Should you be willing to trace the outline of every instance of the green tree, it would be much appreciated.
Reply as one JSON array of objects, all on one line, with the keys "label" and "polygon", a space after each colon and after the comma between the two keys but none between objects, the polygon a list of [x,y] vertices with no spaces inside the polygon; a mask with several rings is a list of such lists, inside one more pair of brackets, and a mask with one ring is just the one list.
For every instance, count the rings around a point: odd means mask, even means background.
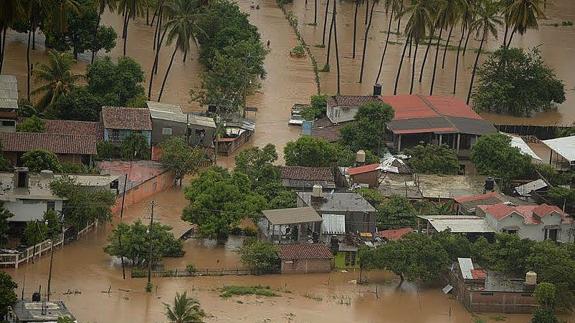
[{"label": "green tree", "polygon": [[57,156],[53,152],[45,150],[38,149],[36,150],[32,150],[27,152],[22,155],[22,160],[23,166],[28,167],[31,172],[39,172],[43,170],[50,170],[54,172],[62,172],[62,167]]},{"label": "green tree", "polygon": [[180,186],[182,178],[186,175],[195,173],[199,168],[201,163],[204,159],[204,153],[199,149],[191,148],[182,137],[172,137],[161,143],[161,155],[160,162],[162,163],[163,167],[174,172],[176,179],[180,181]]},{"label": "green tree", "polygon": [[14,216],[11,212],[4,207],[4,202],[0,200],[0,247],[4,247],[5,245],[8,240],[8,232],[9,228],[8,219]]},{"label": "green tree", "polygon": [[44,121],[35,115],[31,117],[26,119],[22,122],[18,124],[16,128],[18,132],[26,132],[41,133],[45,132],[46,129]]},{"label": "green tree", "polygon": [[320,167],[331,166],[335,164],[337,160],[336,152],[334,145],[322,139],[306,136],[304,136],[295,141],[288,142],[284,150],[284,157],[287,166],[297,166]]},{"label": "green tree", "polygon": [[343,127],[340,132],[342,139],[342,143],[353,151],[357,151],[361,149],[369,150],[377,155],[381,155],[385,148],[383,141],[386,128],[386,124],[392,120],[394,116],[394,112],[392,107],[382,102],[370,102],[360,107],[355,117],[354,121]]},{"label": "green tree", "polygon": [[310,102],[310,106],[303,109],[301,113],[303,118],[306,120],[312,121],[325,115],[327,106],[327,95],[318,95],[320,94],[311,96]]},{"label": "green tree", "polygon": [[132,224],[119,223],[114,229],[108,239],[108,244],[103,250],[111,256],[121,257],[122,256],[132,261],[134,266],[141,267],[146,266],[151,258],[152,263],[156,263],[163,257],[175,257],[184,255],[182,241],[174,237],[170,227],[156,222],[152,225],[150,231],[148,225],[143,224],[139,219]]},{"label": "green tree", "polygon": [[9,171],[12,167],[12,166],[9,160],[4,156],[3,151],[2,144],[0,141],[0,171]]},{"label": "green tree", "polygon": [[146,138],[143,134],[139,133],[132,133],[122,141],[121,148],[121,155],[123,159],[128,160],[145,160],[150,159],[151,152]]},{"label": "green tree", "polygon": [[165,311],[165,315],[169,322],[174,323],[202,323],[205,316],[204,312],[201,308],[199,302],[195,299],[191,298],[187,296],[187,291],[182,294],[176,293],[173,305],[168,304],[164,303]]},{"label": "green tree", "polygon": [[564,205],[568,208],[572,208],[575,204],[575,191],[571,189],[557,186],[554,186],[549,189],[547,193],[547,198],[554,204],[561,207]]},{"label": "green tree", "polygon": [[41,64],[34,70],[33,74],[36,81],[44,84],[35,89],[32,94],[41,96],[36,105],[41,110],[45,109],[53,104],[62,96],[68,94],[75,86],[76,82],[83,78],[83,76],[72,73],[71,68],[75,61],[69,53],[60,53],[51,49],[48,53],[48,64]]},{"label": "green tree", "polygon": [[252,192],[249,178],[244,174],[237,172],[231,173],[221,168],[213,167],[203,172],[185,188],[185,197],[191,203],[184,209],[182,219],[198,225],[200,235],[207,237],[216,238],[221,241],[229,235],[231,228],[235,227],[241,219],[246,218],[257,219],[261,211],[267,207],[266,199],[260,195]]},{"label": "green tree", "polygon": [[57,322],[58,323],[74,323],[74,320],[72,319],[68,316],[61,316],[63,317],[58,317]]},{"label": "green tree", "polygon": [[432,235],[432,240],[438,243],[447,253],[451,261],[457,261],[457,258],[467,257],[471,254],[472,246],[469,240],[464,236],[460,234],[456,234],[452,233],[448,230],[439,232]]},{"label": "green tree", "polygon": [[290,190],[285,189],[280,191],[269,201],[269,207],[272,209],[293,208],[297,207],[297,197],[296,193]]},{"label": "green tree", "polygon": [[556,304],[556,289],[554,284],[545,282],[542,282],[537,285],[535,289],[535,296],[540,306],[550,309],[554,309]]},{"label": "green tree", "polygon": [[279,264],[278,247],[272,243],[255,239],[247,239],[242,247],[238,251],[240,255],[242,264],[258,274],[271,273],[279,269]]},{"label": "green tree", "polygon": [[45,114],[48,118],[69,120],[92,121],[99,121],[102,104],[102,100],[99,96],[95,95],[86,87],[78,87],[75,88],[65,96],[61,96],[55,103],[46,110]]},{"label": "green tree", "polygon": [[46,225],[46,237],[50,239],[55,239],[62,234],[62,226],[58,215],[55,210],[51,209],[45,211],[42,221]]},{"label": "green tree", "polygon": [[268,144],[261,149],[258,147],[254,147],[241,151],[235,158],[235,171],[246,174],[250,179],[253,190],[272,182],[280,181],[280,173],[278,167],[273,164],[277,159],[278,157],[274,144]]},{"label": "green tree", "polygon": [[93,64],[89,65],[87,71],[88,91],[101,99],[100,104],[106,106],[126,106],[134,99],[140,97],[145,97],[142,83],[144,80],[144,73],[140,65],[134,59],[127,57],[118,58],[117,63],[114,63],[110,57],[105,57],[95,60]]},{"label": "green tree", "polygon": [[43,221],[39,220],[34,220],[36,221],[31,221],[27,222],[23,234],[23,242],[28,246],[33,246],[42,242],[48,238],[47,234],[48,230],[47,224]]},{"label": "green tree", "polygon": [[8,312],[8,307],[12,306],[16,303],[17,299],[17,294],[16,296],[15,290],[18,286],[13,280],[11,276],[7,273],[3,271],[0,271],[0,317],[4,317]]},{"label": "green tree", "polygon": [[416,223],[416,219],[417,211],[407,198],[402,196],[394,195],[379,205],[377,216],[379,226],[384,229],[392,229],[404,227],[414,227]]},{"label": "green tree", "polygon": [[553,70],[544,63],[537,48],[527,51],[517,48],[501,48],[492,54],[480,68],[477,73],[480,79],[478,86],[473,95],[474,107],[481,111],[492,112],[517,116],[529,116],[535,112],[548,110],[565,101],[565,91],[563,82],[559,80]]},{"label": "green tree", "polygon": [[552,309],[544,308],[538,308],[534,311],[533,316],[531,322],[534,323],[559,323],[559,321],[555,315],[554,311]]},{"label": "green tree", "polygon": [[459,170],[459,162],[457,157],[457,153],[446,145],[418,145],[410,149],[406,150],[406,153],[412,157],[408,160],[408,164],[416,173],[433,174],[457,174]]},{"label": "green tree", "polygon": [[471,159],[480,174],[492,176],[500,180],[501,185],[504,189],[508,189],[512,179],[520,178],[528,176],[532,171],[531,158],[521,153],[519,149],[515,147],[511,147],[511,138],[505,135],[496,133],[481,136],[472,148]]}]

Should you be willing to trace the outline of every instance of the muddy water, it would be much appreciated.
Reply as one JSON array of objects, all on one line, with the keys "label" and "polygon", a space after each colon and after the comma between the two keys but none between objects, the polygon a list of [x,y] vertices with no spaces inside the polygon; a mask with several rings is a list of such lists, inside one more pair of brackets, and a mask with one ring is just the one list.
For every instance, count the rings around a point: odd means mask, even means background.
[{"label": "muddy water", "polygon": [[[352,282],[358,278],[358,272],[305,275],[290,275],[202,277],[192,278],[153,278],[155,289],[152,294],[145,294],[144,289],[147,279],[130,279],[122,280],[120,262],[108,256],[103,251],[111,226],[98,226],[96,231],[55,252],[52,286],[52,299],[62,299],[81,322],[164,322],[162,303],[169,302],[176,292],[186,291],[200,301],[203,307],[211,316],[208,321],[221,322],[276,322],[472,322],[472,316],[455,300],[442,294],[439,288],[420,290],[409,284],[397,289],[398,279],[391,274],[376,272],[368,273],[370,284],[358,286]],[[164,264],[170,268],[183,268],[192,262],[197,268],[236,267],[239,261],[235,248],[241,243],[241,239],[231,238],[225,246],[217,245],[212,241],[202,240],[190,240],[185,243],[186,254],[183,258],[167,259]],[[44,257],[33,264],[22,265],[19,269],[7,269],[21,287],[25,284],[25,295],[30,295],[40,284],[45,291],[50,257]],[[227,284],[249,285],[258,283],[282,290],[281,297],[269,298],[242,297],[226,300],[219,297],[216,289]],[[155,217],[178,219],[185,202],[181,191],[177,187],[154,196],[156,204]],[[139,219],[149,222],[150,201],[144,201],[126,210],[123,220],[129,222]],[[507,322],[525,322],[528,316],[508,315]],[[67,296],[67,290],[81,293]]]},{"label": "muddy water", "polygon": [[[575,21],[575,2],[568,0],[556,0],[548,3],[546,11],[547,20],[540,21],[540,30],[530,31],[524,36],[515,35],[512,46],[527,48],[538,46],[546,63],[554,69],[558,77],[565,82],[567,100],[554,112],[540,113],[529,119],[484,114],[490,121],[501,123],[559,124],[572,124],[575,120],[575,111],[574,107],[575,65],[570,61],[575,53],[575,27],[554,27],[547,24],[564,21]],[[377,73],[385,40],[388,21],[382,6],[376,7],[366,52],[365,73],[363,83],[358,83],[364,36],[365,6],[360,7],[358,18],[358,34],[356,44],[356,58],[352,59],[353,27],[353,3],[349,1],[337,1],[338,27],[337,25],[341,73],[341,93],[349,95],[360,94],[371,94]],[[318,10],[318,26],[312,26],[314,15],[314,2],[310,0],[306,8],[304,1],[295,1],[291,8],[297,17],[307,43],[311,45],[321,44],[325,1],[321,1]],[[401,36],[392,35],[389,39],[397,44],[388,46],[383,69],[382,76],[379,81],[383,84],[383,92],[387,95],[393,94],[395,78],[405,39]],[[445,69],[441,69],[442,49],[440,49],[434,94],[441,95],[452,95],[456,51],[447,50]],[[456,96],[465,100],[476,53],[469,51],[461,60],[457,85]],[[422,84],[417,82],[426,46],[420,46],[416,57],[416,84],[413,92],[429,94],[434,52],[430,51]],[[334,48],[331,50],[331,73],[321,73],[322,91],[333,94],[336,90],[336,65]],[[412,58],[407,58],[404,62],[398,88],[398,93],[409,93]],[[327,48],[311,47],[321,69],[326,60]],[[501,44],[501,40],[490,39],[486,46],[487,50],[494,50]],[[454,30],[450,44],[456,46],[460,34]],[[478,48],[479,39],[470,39],[469,48]],[[397,31],[397,23],[393,23],[392,31]],[[283,40],[273,39],[272,44]],[[503,29],[498,34],[503,38]],[[406,21],[404,18],[401,29]],[[447,36],[445,31],[443,37]]]}]

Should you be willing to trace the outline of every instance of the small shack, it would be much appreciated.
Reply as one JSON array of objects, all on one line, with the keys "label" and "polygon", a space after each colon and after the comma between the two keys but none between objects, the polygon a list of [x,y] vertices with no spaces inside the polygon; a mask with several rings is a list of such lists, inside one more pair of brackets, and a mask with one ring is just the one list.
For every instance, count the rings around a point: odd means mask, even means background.
[{"label": "small shack", "polygon": [[352,183],[359,185],[366,185],[370,188],[378,187],[379,183],[380,164],[374,163],[375,164],[370,164],[356,167],[352,167],[347,169],[347,173],[350,177]]},{"label": "small shack", "polygon": [[318,273],[326,273],[331,271],[333,267],[333,255],[328,247],[323,244],[287,244],[283,245],[280,245],[278,255],[281,262],[281,274],[295,274]]},{"label": "small shack", "polygon": [[73,315],[70,312],[62,301],[54,301],[40,302],[19,300],[10,310],[7,316],[7,321],[10,323],[32,323],[49,322],[53,323],[58,321],[58,318],[66,317],[71,319],[72,322],[77,322]]},{"label": "small shack", "polygon": [[217,139],[217,153],[227,156],[233,153],[245,143],[248,142],[255,131],[255,121],[236,116],[227,119],[223,121],[223,136],[218,138]]},{"label": "small shack", "polygon": [[269,210],[262,211],[263,217],[258,224],[263,235],[270,241],[280,243],[285,243],[301,241],[312,241],[317,242],[320,237],[320,232],[322,219],[318,213],[311,207],[300,207],[296,208],[292,208]]}]

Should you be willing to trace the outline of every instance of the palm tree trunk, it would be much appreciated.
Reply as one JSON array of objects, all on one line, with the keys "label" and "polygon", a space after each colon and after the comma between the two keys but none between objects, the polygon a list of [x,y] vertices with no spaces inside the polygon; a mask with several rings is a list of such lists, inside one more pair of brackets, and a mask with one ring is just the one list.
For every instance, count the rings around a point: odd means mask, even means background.
[{"label": "palm tree trunk", "polygon": [[150,75],[150,79],[148,93],[148,100],[152,99],[151,98],[151,93],[155,72],[153,71],[157,71],[157,68],[159,64],[159,55],[161,47],[161,43],[162,44],[167,31],[168,30],[165,30],[160,38],[160,44],[159,42],[156,48],[154,61]]},{"label": "palm tree trunk", "polygon": [[467,97],[466,104],[469,104],[471,94],[473,86],[475,76],[479,58],[484,42],[486,36],[487,30],[484,30],[482,38],[480,44],[479,49],[476,56],[473,69],[472,71],[472,75],[470,83]]},{"label": "palm tree trunk", "polygon": [[188,50],[185,50],[183,58],[183,62],[184,64],[187,58]]},{"label": "palm tree trunk", "polygon": [[435,30],[435,27],[434,27],[430,35],[430,36],[426,49],[423,60],[421,66],[420,71],[419,78],[418,82],[421,83],[425,65],[431,45],[433,38]]},{"label": "palm tree trunk", "polygon": [[435,80],[437,63],[438,59],[440,42],[442,34],[443,28],[444,27],[440,27],[440,29],[438,41],[436,46],[436,50],[434,59],[434,63],[432,77],[431,85],[429,95],[432,95],[433,93],[434,84]]},{"label": "palm tree trunk", "polygon": [[2,71],[5,55],[6,36],[8,27],[7,26],[3,26],[3,28],[0,28],[1,35],[2,41],[1,39],[0,54],[0,74]]},{"label": "palm tree trunk", "polygon": [[410,94],[414,93],[413,92],[413,89],[415,77],[416,59],[417,52],[418,48],[418,41],[416,41],[415,44],[415,48],[412,60],[413,60],[412,65],[411,81],[410,90]]},{"label": "palm tree trunk", "polygon": [[317,26],[317,20],[318,4],[318,0],[314,0],[314,26]]},{"label": "palm tree trunk", "polygon": [[368,23],[369,7],[369,0],[366,0],[366,5],[365,18],[364,25],[367,25]]},{"label": "palm tree trunk", "polygon": [[153,45],[153,49],[155,50],[157,46],[158,38],[160,34],[161,27],[163,19],[163,8],[160,8],[158,15],[158,22],[156,25],[154,36]]},{"label": "palm tree trunk", "polygon": [[126,6],[126,10],[124,20],[123,33],[124,37],[123,48],[123,56],[126,56],[126,52],[128,33],[128,26],[130,14],[130,12],[127,7],[127,4]]},{"label": "palm tree trunk", "polygon": [[456,93],[457,82],[458,70],[460,53],[461,47],[465,33],[465,26],[463,26],[461,36],[458,45],[456,57],[455,71],[454,74],[453,95],[454,94]]},{"label": "palm tree trunk", "polygon": [[[156,49],[158,52],[158,56],[167,30],[166,28],[162,33],[162,35],[160,38],[160,34],[163,24],[163,18],[164,20],[163,13],[163,9],[161,9],[160,16],[158,20],[159,29],[158,30],[158,38],[156,44]],[[157,76],[158,71],[158,67],[159,63],[158,64],[157,62],[153,71]]]},{"label": "palm tree trunk", "polygon": [[393,15],[393,9],[389,17],[387,33],[386,40],[382,54],[379,66],[378,73],[376,78],[375,83],[379,83],[379,79],[381,75],[384,59],[388,45],[388,42],[390,37],[391,31],[391,27]]},{"label": "palm tree trunk", "polygon": [[[328,68],[329,69],[331,45],[332,35],[334,23],[333,16],[333,12],[329,31],[328,40],[328,47],[327,54],[326,65]],[[335,0],[332,1],[335,2]]]},{"label": "palm tree trunk", "polygon": [[356,49],[356,41],[357,21],[357,17],[358,13],[359,1],[355,1],[354,14],[353,33],[353,37],[352,54],[352,58],[355,59]]},{"label": "palm tree trunk", "polygon": [[516,28],[514,28],[511,33],[508,40],[507,45],[504,47],[509,48],[510,45],[514,35],[516,31]]},{"label": "palm tree trunk", "polygon": [[146,25],[150,25],[149,18],[149,7],[150,6],[146,5]]},{"label": "palm tree trunk", "polygon": [[35,42],[36,29],[36,25],[35,22],[32,26],[32,50],[35,50],[36,49]]},{"label": "palm tree trunk", "polygon": [[96,52],[94,49],[95,46],[94,45],[97,41],[97,32],[101,19],[101,14],[99,11],[98,16],[98,17],[96,25],[96,30],[94,31],[93,46],[91,56],[91,64],[94,62],[95,58]]},{"label": "palm tree trunk", "polygon": [[397,93],[398,82],[399,80],[401,69],[404,58],[408,44],[410,40],[409,38],[407,39],[406,39],[402,53],[396,76],[395,84],[394,89],[394,95],[398,94]]},{"label": "palm tree trunk", "polygon": [[472,28],[469,28],[466,38],[465,44],[464,45],[463,52],[462,56],[465,56],[466,51],[468,43],[469,40],[472,32]]},{"label": "palm tree trunk", "polygon": [[403,6],[403,2],[401,2],[400,8],[398,14],[398,19],[397,30],[397,34],[401,33],[400,32],[401,18],[400,14],[403,10],[404,4]]},{"label": "palm tree trunk", "polygon": [[448,37],[445,44],[443,53],[442,62],[442,68],[443,70],[445,66],[446,52],[449,45],[450,39],[452,35],[452,30],[453,32],[454,25],[451,25],[450,28],[448,35]]},{"label": "palm tree trunk", "polygon": [[27,69],[27,100],[30,101],[30,88],[31,84],[30,80],[31,76],[30,69],[30,55],[31,39],[31,35],[32,33],[30,29],[28,32],[27,49],[26,53]]},{"label": "palm tree trunk", "polygon": [[365,32],[363,47],[362,57],[362,61],[359,80],[359,83],[362,83],[364,71],[365,58],[366,54],[366,49],[368,38],[369,31],[372,24],[374,10],[376,3],[377,2],[373,1],[372,4],[370,11],[369,19]]},{"label": "palm tree trunk", "polygon": [[170,71],[174,60],[175,55],[177,51],[177,47],[175,47],[171,57],[170,62],[166,71],[166,73],[164,79],[162,83],[161,89],[158,98],[158,102],[162,101],[161,100],[161,97],[163,93],[166,82]]},{"label": "palm tree trunk", "polygon": [[509,29],[509,26],[507,22],[505,24],[505,28],[503,41],[502,46],[505,47],[507,42],[508,33]]},{"label": "palm tree trunk", "polygon": [[328,10],[330,2],[330,0],[327,0],[326,6],[325,9],[324,21],[322,37],[322,46],[326,47],[325,46],[325,38],[326,30],[328,15]]},{"label": "palm tree trunk", "polygon": [[332,24],[334,28],[334,38],[335,46],[336,58],[337,78],[337,95],[341,94],[340,87],[340,68],[339,57],[338,44],[336,19],[337,15],[336,10],[336,1],[334,0],[333,3],[333,19],[332,17],[333,22]]}]

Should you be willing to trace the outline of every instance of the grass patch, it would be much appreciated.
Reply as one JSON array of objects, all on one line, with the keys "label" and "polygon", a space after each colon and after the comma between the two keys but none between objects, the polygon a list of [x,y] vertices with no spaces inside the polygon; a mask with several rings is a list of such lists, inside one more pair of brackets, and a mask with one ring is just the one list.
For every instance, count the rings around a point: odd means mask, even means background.
[{"label": "grass patch", "polygon": [[323,68],[318,71],[321,72],[329,72],[330,70],[330,66],[329,64],[325,64]]},{"label": "grass patch", "polygon": [[319,48],[325,48],[326,46],[322,44],[317,44],[315,45],[314,46],[314,47]]},{"label": "grass patch", "polygon": [[307,293],[303,295],[306,298],[310,299],[320,302],[324,299],[320,296],[315,295]]},{"label": "grass patch", "polygon": [[350,266],[346,265],[345,257],[345,253],[343,252],[339,252],[335,255],[334,260],[336,269],[359,269],[359,258],[356,258],[356,264],[352,266]]},{"label": "grass patch", "polygon": [[224,286],[220,291],[220,297],[227,298],[238,295],[253,295],[271,297],[281,296],[275,292],[268,286],[263,286],[259,285],[253,286],[240,286],[232,285],[230,286]]}]

